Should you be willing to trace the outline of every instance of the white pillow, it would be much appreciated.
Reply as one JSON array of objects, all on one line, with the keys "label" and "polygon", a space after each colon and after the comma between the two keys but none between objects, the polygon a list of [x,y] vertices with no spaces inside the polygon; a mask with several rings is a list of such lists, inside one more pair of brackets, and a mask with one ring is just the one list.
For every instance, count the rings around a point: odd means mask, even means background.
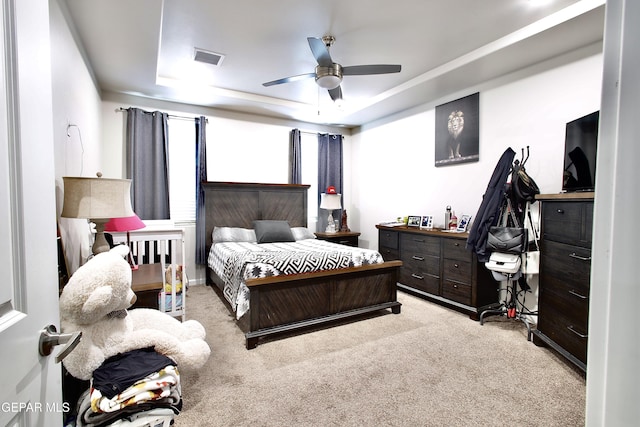
[{"label": "white pillow", "polygon": [[316,237],[308,228],[304,227],[292,227],[291,230],[295,240],[298,241],[298,240],[311,239],[315,239]]},{"label": "white pillow", "polygon": [[236,227],[214,227],[212,234],[212,243],[233,242],[256,242],[256,237],[255,233],[253,229],[240,228]]}]

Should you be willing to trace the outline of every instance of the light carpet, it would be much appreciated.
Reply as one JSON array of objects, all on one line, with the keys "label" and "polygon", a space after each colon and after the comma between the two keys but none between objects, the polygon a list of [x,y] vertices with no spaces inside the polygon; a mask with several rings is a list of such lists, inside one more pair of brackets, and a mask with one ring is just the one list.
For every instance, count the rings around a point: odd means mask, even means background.
[{"label": "light carpet", "polygon": [[212,354],[206,365],[198,372],[182,372],[183,410],[176,418],[176,426],[484,426],[511,425],[544,426],[583,426],[585,419],[585,377],[552,351],[526,341],[526,327],[520,322],[502,317],[488,317],[482,326],[463,314],[402,292],[397,296],[402,305],[402,314],[394,315],[388,311],[357,321],[262,342],[254,350],[246,350],[244,336],[217,292],[209,286],[194,286],[189,289],[187,304],[187,318],[199,320],[205,327]]}]

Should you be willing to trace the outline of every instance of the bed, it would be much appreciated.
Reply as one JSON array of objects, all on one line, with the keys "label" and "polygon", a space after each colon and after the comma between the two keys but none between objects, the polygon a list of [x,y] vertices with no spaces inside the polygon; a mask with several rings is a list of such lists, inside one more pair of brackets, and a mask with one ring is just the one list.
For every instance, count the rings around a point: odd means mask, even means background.
[{"label": "bed", "polygon": [[[338,245],[339,249],[334,256],[332,268],[319,270],[307,268],[302,272],[294,273],[286,269],[280,270],[281,264],[268,264],[279,266],[275,270],[247,276],[247,268],[237,267],[233,270],[247,288],[247,304],[238,317],[238,304],[230,296],[228,289],[230,278],[221,273],[220,265],[207,266],[207,283],[219,289],[220,295],[236,318],[238,324],[245,334],[247,349],[255,348],[261,338],[299,330],[344,319],[364,318],[363,314],[389,310],[395,314],[400,313],[401,305],[397,300],[397,282],[401,261],[374,260],[378,252]],[[242,234],[242,229],[254,229],[254,221],[286,222],[296,235],[294,245],[321,245],[320,241],[313,239],[304,243],[304,237],[297,238],[307,225],[307,185],[208,182],[204,184],[206,251],[211,259],[214,232],[230,231]],[[256,249],[258,254],[234,255],[244,262],[263,265],[260,261],[269,256]],[[251,246],[252,242],[238,242],[236,238],[227,240],[224,250],[232,250],[234,246]],[[296,250],[295,261],[304,256],[304,249]],[[224,256],[217,261],[224,262]]]}]

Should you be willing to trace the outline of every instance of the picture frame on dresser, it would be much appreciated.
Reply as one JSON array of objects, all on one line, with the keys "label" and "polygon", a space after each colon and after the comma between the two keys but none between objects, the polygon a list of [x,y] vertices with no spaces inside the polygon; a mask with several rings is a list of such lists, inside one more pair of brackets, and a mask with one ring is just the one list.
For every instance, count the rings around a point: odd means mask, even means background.
[{"label": "picture frame on dresser", "polygon": [[409,215],[408,218],[407,226],[412,227],[420,227],[422,217],[420,216]]},{"label": "picture frame on dresser", "polygon": [[456,231],[459,232],[466,232],[472,217],[471,215],[462,215],[458,223]]},{"label": "picture frame on dresser", "polygon": [[433,216],[431,215],[424,215],[426,216],[422,216],[420,227],[422,229],[426,229],[428,230],[433,229]]}]

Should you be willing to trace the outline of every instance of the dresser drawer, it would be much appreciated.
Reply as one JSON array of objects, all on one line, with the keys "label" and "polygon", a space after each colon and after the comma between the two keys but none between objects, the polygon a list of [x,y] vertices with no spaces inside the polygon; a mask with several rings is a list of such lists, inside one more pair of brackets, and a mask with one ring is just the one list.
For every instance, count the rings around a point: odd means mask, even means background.
[{"label": "dresser drawer", "polygon": [[553,277],[548,276],[544,276],[541,288],[539,291],[539,310],[541,318],[561,314],[582,331],[587,331],[588,327],[589,299],[588,291],[578,289],[569,283],[560,281]]},{"label": "dresser drawer", "polygon": [[440,256],[440,239],[437,237],[423,235],[410,233],[402,233],[400,236],[400,247],[403,254],[414,253],[418,253],[426,255]]},{"label": "dresser drawer", "polygon": [[436,277],[440,277],[440,265],[439,258],[435,256],[418,253],[410,254],[406,254],[403,252],[402,260],[403,264],[403,268],[409,271],[418,271],[425,272]]},{"label": "dresser drawer", "polygon": [[402,259],[403,265],[400,272],[400,282],[412,287],[434,294],[439,294],[440,268],[440,264],[438,256],[428,255],[417,251],[410,253],[402,251]]},{"label": "dresser drawer", "polygon": [[405,285],[435,295],[439,295],[440,279],[439,275],[434,274],[421,270],[412,270],[405,265],[400,270],[400,276],[399,281]]},{"label": "dresser drawer", "polygon": [[467,261],[463,261],[450,259],[443,259],[443,276],[444,280],[452,281],[468,285],[470,285],[472,280],[472,264],[471,260]]},{"label": "dresser drawer", "polygon": [[467,305],[471,305],[472,293],[472,286],[456,282],[451,281],[446,279],[443,282],[442,296],[447,299],[461,303]]},{"label": "dresser drawer", "polygon": [[379,246],[397,250],[398,248],[398,237],[399,233],[396,231],[383,230],[379,230]]},{"label": "dresser drawer", "polygon": [[543,239],[549,240],[586,247],[591,247],[592,237],[593,215],[593,202],[589,201],[579,202],[555,201],[553,202],[545,202],[542,206],[542,223]]},{"label": "dresser drawer", "polygon": [[586,328],[576,324],[573,320],[566,316],[563,312],[548,310],[546,306],[541,305],[539,311],[538,330],[574,356],[579,360],[586,364],[587,353],[588,335]]},{"label": "dresser drawer", "polygon": [[591,252],[590,248],[586,248],[550,241],[543,241],[541,245],[541,282],[545,288],[564,283],[584,295],[588,295],[590,284]]},{"label": "dresser drawer", "polygon": [[401,258],[399,258],[399,253],[397,249],[384,246],[380,246],[379,251],[385,261],[397,260]]},{"label": "dresser drawer", "polygon": [[471,262],[472,258],[472,252],[466,250],[465,245],[466,241],[462,239],[444,238],[443,241],[443,257],[448,259],[452,259]]}]

